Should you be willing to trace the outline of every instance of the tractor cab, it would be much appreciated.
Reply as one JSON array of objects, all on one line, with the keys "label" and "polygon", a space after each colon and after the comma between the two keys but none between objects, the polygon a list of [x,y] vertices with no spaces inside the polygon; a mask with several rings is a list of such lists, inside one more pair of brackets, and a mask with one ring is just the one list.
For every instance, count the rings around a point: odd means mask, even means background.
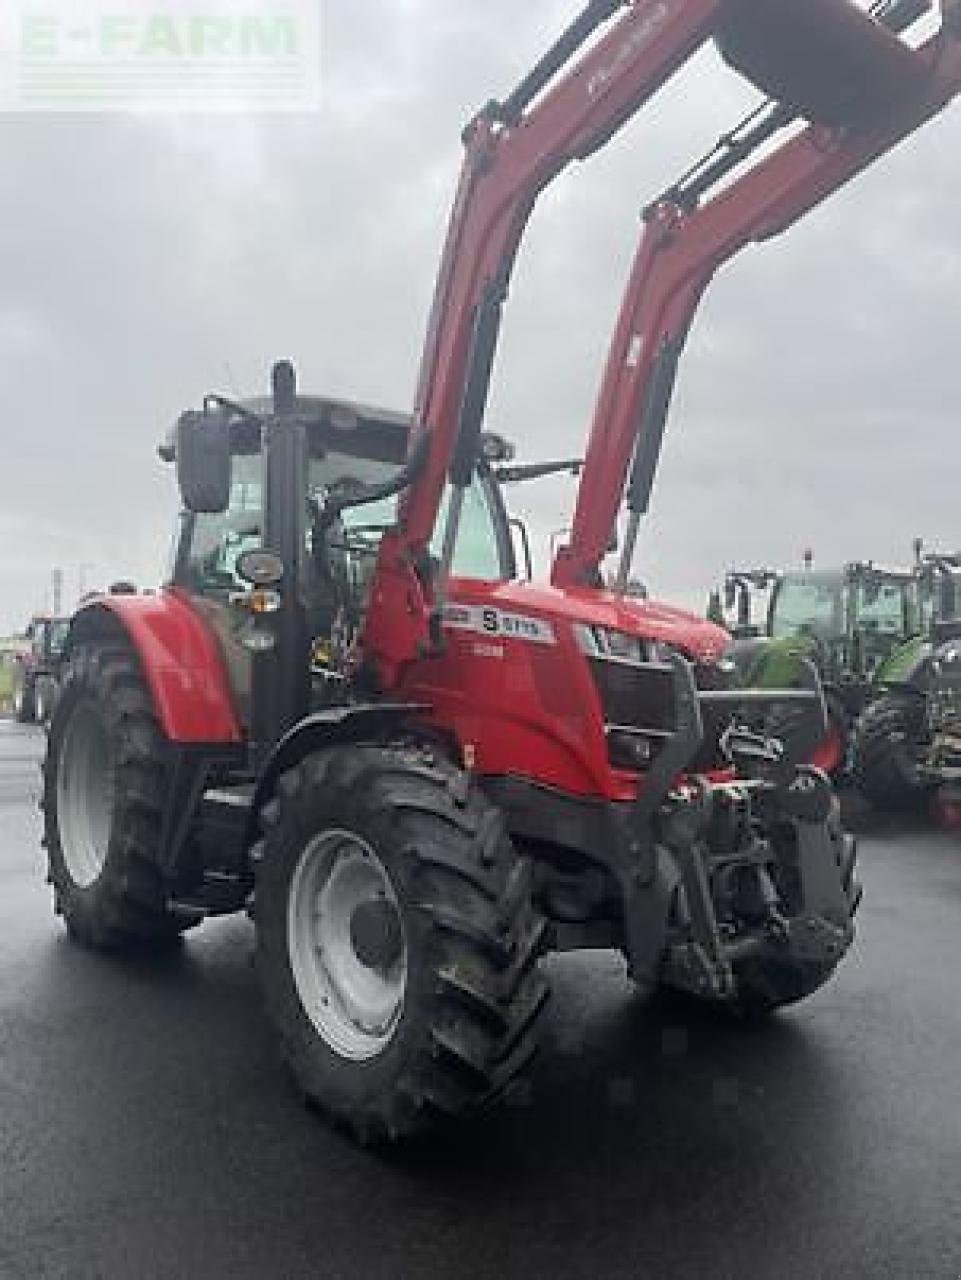
[{"label": "tractor cab", "polygon": [[[410,422],[408,415],[342,400],[298,395],[289,431],[269,441],[272,400],[256,397],[237,404],[222,401],[200,414],[186,413],[160,452],[167,461],[176,461],[187,501],[180,520],[168,582],[198,609],[217,633],[242,721],[249,726],[254,720],[252,670],[256,655],[265,651],[274,639],[265,619],[289,606],[304,671],[309,671],[306,709],[342,699],[346,677],[353,674],[380,538],[397,520],[397,497],[403,487]],[[517,573],[511,529],[493,464],[506,456],[511,448],[498,437],[486,437],[463,506],[453,564],[454,574],[490,581],[509,580]],[[277,553],[284,591],[253,593],[249,568],[265,550]],[[220,494],[190,494],[191,485],[210,486],[217,472]],[[277,446],[289,452],[288,467],[277,476]],[[440,550],[436,536],[428,554],[435,558]],[[442,504],[437,526],[442,529],[445,508]],[[283,724],[267,736],[278,737]]]},{"label": "tractor cab", "polygon": [[70,621],[69,617],[37,616],[31,620],[26,632],[30,656],[35,664],[50,666],[55,665],[63,649],[69,629]]},{"label": "tractor cab", "polygon": [[961,631],[961,555],[932,552],[922,556],[918,565],[918,582],[921,617],[921,630],[937,641],[942,638],[946,639]]},{"label": "tractor cab", "polygon": [[770,599],[766,633],[772,640],[808,646],[816,655],[828,679],[839,681],[865,679],[895,648],[917,632],[920,625],[918,584],[911,573],[882,569],[870,563],[856,563],[837,570],[808,570],[783,574]]},{"label": "tractor cab", "polygon": [[723,594],[722,620],[736,640],[753,639],[764,635],[764,620],[757,615],[765,603],[769,608],[771,594],[779,579],[779,574],[772,569],[762,568],[749,570],[731,569],[725,576]]}]

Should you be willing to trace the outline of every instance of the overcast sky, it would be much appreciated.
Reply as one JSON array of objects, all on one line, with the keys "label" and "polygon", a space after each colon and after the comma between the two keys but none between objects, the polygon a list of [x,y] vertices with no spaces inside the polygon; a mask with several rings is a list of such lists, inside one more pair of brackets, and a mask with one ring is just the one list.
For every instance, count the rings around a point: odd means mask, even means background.
[{"label": "overcast sky", "polygon": [[[274,358],[294,358],[302,387],[408,409],[466,118],[489,97],[506,93],[579,6],[567,0],[324,0],[323,109],[294,117],[0,116],[0,419],[3,436],[0,521],[0,634],[48,602],[51,568],[64,567],[70,604],[82,577],[89,587],[123,576],[149,586],[161,576],[177,501],[172,476],[156,458],[155,446],[182,407],[198,405],[206,390],[260,394]],[[691,336],[637,565],[657,596],[703,606],[709,587],[730,563],[795,564],[810,544],[820,565],[861,557],[904,561],[914,534],[951,548],[961,545],[957,433],[961,350],[961,108],[946,114],[782,239],[744,253],[713,285]],[[707,52],[597,158],[568,172],[538,208],[518,262],[488,422],[515,440],[524,459],[580,452],[636,236],[639,208],[714,140],[754,98]],[[538,544],[570,518],[571,481],[547,481],[522,493]]]}]

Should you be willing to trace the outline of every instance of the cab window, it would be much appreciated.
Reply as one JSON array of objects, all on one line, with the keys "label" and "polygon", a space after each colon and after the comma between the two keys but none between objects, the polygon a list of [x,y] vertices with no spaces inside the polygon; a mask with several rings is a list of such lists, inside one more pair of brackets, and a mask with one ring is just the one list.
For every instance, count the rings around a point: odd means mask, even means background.
[{"label": "cab window", "polygon": [[[262,544],[262,460],[259,454],[235,455],[229,504],[224,513],[188,515],[185,531],[187,543],[180,560],[190,588],[202,594],[234,591],[242,586],[234,570],[240,554]],[[465,577],[496,580],[506,577],[506,566],[501,563],[504,551],[499,542],[488,483],[478,476],[466,491],[452,573]],[[387,479],[395,468],[385,463],[329,452],[321,458],[311,458],[308,484],[311,497],[320,498],[326,490],[347,478],[364,484]],[[350,552],[372,560],[382,533],[395,522],[396,498],[345,509],[342,521]],[[448,501],[445,494],[430,547],[431,555],[439,556]]]},{"label": "cab window", "polygon": [[859,627],[889,635],[900,635],[905,629],[905,597],[901,584],[893,583],[884,583],[875,585],[859,585],[857,591],[857,603],[856,622]]}]

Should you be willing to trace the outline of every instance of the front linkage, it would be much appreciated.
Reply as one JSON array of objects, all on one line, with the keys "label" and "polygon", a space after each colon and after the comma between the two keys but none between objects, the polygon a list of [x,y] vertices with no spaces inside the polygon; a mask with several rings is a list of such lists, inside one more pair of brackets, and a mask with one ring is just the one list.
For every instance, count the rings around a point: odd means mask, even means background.
[{"label": "front linkage", "polygon": [[[632,974],[644,988],[663,983],[748,1010],[770,1008],[802,998],[826,981],[854,939],[853,917],[862,892],[854,877],[855,841],[840,829],[837,801],[823,772],[796,762],[824,733],[825,709],[817,673],[808,666],[808,689],[785,692],[697,691],[691,666],[677,656],[672,659],[677,711],[675,732],[662,751],[635,803],[619,809],[615,825],[621,836],[617,870],[624,895],[626,948]],[[746,701],[802,702],[808,710],[805,733],[794,735],[789,755],[780,743],[731,724],[721,737],[722,748],[737,768],[737,779],[720,783],[696,776],[677,782],[705,742],[702,705],[741,711]]]}]

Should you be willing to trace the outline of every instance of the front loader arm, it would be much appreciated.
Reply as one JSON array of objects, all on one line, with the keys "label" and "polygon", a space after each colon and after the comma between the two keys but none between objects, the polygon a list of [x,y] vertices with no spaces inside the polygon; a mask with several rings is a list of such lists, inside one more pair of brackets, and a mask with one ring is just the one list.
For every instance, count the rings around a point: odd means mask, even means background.
[{"label": "front loader arm", "polygon": [[[593,582],[608,548],[626,486],[630,523],[619,576],[623,581],[630,566],[639,518],[647,509],[678,358],[701,297],[716,270],[748,243],[766,240],[782,232],[943,109],[961,89],[961,23],[957,19],[959,7],[945,1],[943,30],[910,56],[916,60],[914,77],[900,81],[896,95],[867,119],[850,126],[811,124],[705,203],[687,201],[677,188],[649,209],[621,309],[597,403],[580,483],[570,543],[558,551],[551,576],[558,586]],[[791,112],[783,110],[779,124],[790,123]]]},{"label": "front loader arm", "polygon": [[[499,328],[500,315],[519,241],[539,193],[573,160],[584,158],[604,144],[713,33],[725,0],[594,0],[507,101],[489,104],[469,125],[464,136],[466,151],[437,281],[416,396],[411,448],[426,430],[432,439],[423,468],[401,504],[398,528],[382,540],[362,647],[383,688],[393,685],[401,666],[433,647],[431,629],[448,564],[441,564],[439,586],[424,563],[447,479],[453,481],[454,502],[470,479]],[[623,9],[624,13],[569,71],[558,74],[595,30]]]}]

